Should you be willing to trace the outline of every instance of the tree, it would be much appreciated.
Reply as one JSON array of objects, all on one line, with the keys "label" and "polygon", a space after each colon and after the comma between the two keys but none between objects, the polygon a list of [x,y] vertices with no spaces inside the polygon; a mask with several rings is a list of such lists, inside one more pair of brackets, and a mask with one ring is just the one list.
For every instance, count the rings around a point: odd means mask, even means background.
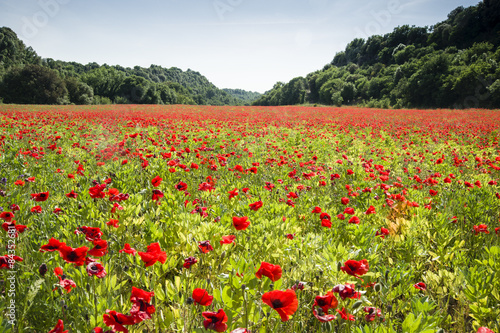
[{"label": "tree", "polygon": [[73,77],[65,79],[65,85],[68,91],[68,96],[71,103],[78,105],[86,105],[93,104],[94,98],[94,94],[93,90],[90,86],[83,82]]},{"label": "tree", "polygon": [[68,102],[68,91],[63,80],[59,76],[57,72],[48,68],[37,65],[28,65],[23,68],[13,68],[6,74],[0,87],[0,95],[5,103],[32,104],[64,104]]}]

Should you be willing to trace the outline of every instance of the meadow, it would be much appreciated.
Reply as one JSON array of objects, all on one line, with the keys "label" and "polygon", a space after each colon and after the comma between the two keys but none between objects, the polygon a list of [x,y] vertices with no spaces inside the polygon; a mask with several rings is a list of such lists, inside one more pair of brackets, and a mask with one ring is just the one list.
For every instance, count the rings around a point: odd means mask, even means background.
[{"label": "meadow", "polygon": [[0,105],[0,229],[1,321],[0,332],[354,332],[500,332],[500,129],[500,112],[492,110],[391,110],[321,107],[164,106],[122,105],[98,106],[30,106]]}]

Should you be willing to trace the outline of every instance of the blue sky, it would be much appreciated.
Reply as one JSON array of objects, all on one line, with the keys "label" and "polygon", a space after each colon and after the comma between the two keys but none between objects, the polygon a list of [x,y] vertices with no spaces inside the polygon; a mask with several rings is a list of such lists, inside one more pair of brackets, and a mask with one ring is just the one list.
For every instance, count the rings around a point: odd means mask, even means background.
[{"label": "blue sky", "polygon": [[295,77],[320,69],[332,60],[336,52],[343,50],[348,42],[357,37],[365,38],[374,34],[384,34],[401,25],[429,26],[446,19],[448,13],[456,7],[476,5],[478,0],[308,0],[117,0],[1,0],[0,5],[0,25],[12,28],[25,43],[33,48],[42,57],[83,63],[94,62],[101,64],[148,67],[152,64],[198,71],[220,88],[237,88],[261,92],[268,90],[278,81],[286,82]]}]

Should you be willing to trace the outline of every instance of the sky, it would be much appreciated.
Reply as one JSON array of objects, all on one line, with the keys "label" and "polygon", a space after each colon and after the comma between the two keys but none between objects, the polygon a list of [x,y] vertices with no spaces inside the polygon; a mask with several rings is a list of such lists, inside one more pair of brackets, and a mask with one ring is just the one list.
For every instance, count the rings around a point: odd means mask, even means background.
[{"label": "sky", "polygon": [[83,63],[95,62],[99,64],[148,67],[153,64],[168,68],[173,67],[200,72],[219,88],[236,88],[263,93],[273,87],[277,81],[287,82],[293,78],[321,69],[354,38],[366,38],[372,35],[390,33],[395,27],[403,25],[430,26],[446,19],[449,12],[459,6],[467,7],[478,4],[478,0],[261,0],[28,0],[0,0],[0,25],[13,29],[25,44],[32,47],[41,57]]}]

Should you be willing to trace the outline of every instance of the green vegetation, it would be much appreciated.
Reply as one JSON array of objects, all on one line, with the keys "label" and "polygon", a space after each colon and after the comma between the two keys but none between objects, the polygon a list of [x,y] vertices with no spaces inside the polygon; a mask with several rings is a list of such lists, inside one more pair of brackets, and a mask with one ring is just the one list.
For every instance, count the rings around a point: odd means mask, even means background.
[{"label": "green vegetation", "polygon": [[[128,68],[90,63],[85,65],[74,62],[67,62],[51,59],[41,59],[32,48],[25,45],[10,28],[2,27],[0,31],[0,100],[7,103],[34,104],[107,104],[111,103],[144,104],[187,104],[210,105],[239,105],[248,104],[257,98],[260,94],[238,90],[227,92],[218,88],[198,72],[190,70],[184,71],[174,67],[168,69],[155,65],[145,68],[140,67]],[[51,91],[43,93],[43,89]]]},{"label": "green vegetation", "polygon": [[246,102],[251,102],[257,99],[263,95],[257,92],[252,92],[239,89],[233,89],[223,88],[225,89],[221,89],[234,97],[242,100]]},{"label": "green vegetation", "polygon": [[347,45],[345,51],[337,53],[331,63],[326,65],[323,69],[309,74],[305,77],[297,77],[287,83],[277,82],[273,89],[257,100],[253,105],[283,105],[313,103],[319,103],[329,105],[362,105],[374,107],[464,108],[475,107],[496,108],[500,107],[500,66],[500,2],[486,0],[470,8],[458,7],[448,15],[448,19],[431,27],[402,26],[383,36],[372,36],[367,39],[356,39]]}]

